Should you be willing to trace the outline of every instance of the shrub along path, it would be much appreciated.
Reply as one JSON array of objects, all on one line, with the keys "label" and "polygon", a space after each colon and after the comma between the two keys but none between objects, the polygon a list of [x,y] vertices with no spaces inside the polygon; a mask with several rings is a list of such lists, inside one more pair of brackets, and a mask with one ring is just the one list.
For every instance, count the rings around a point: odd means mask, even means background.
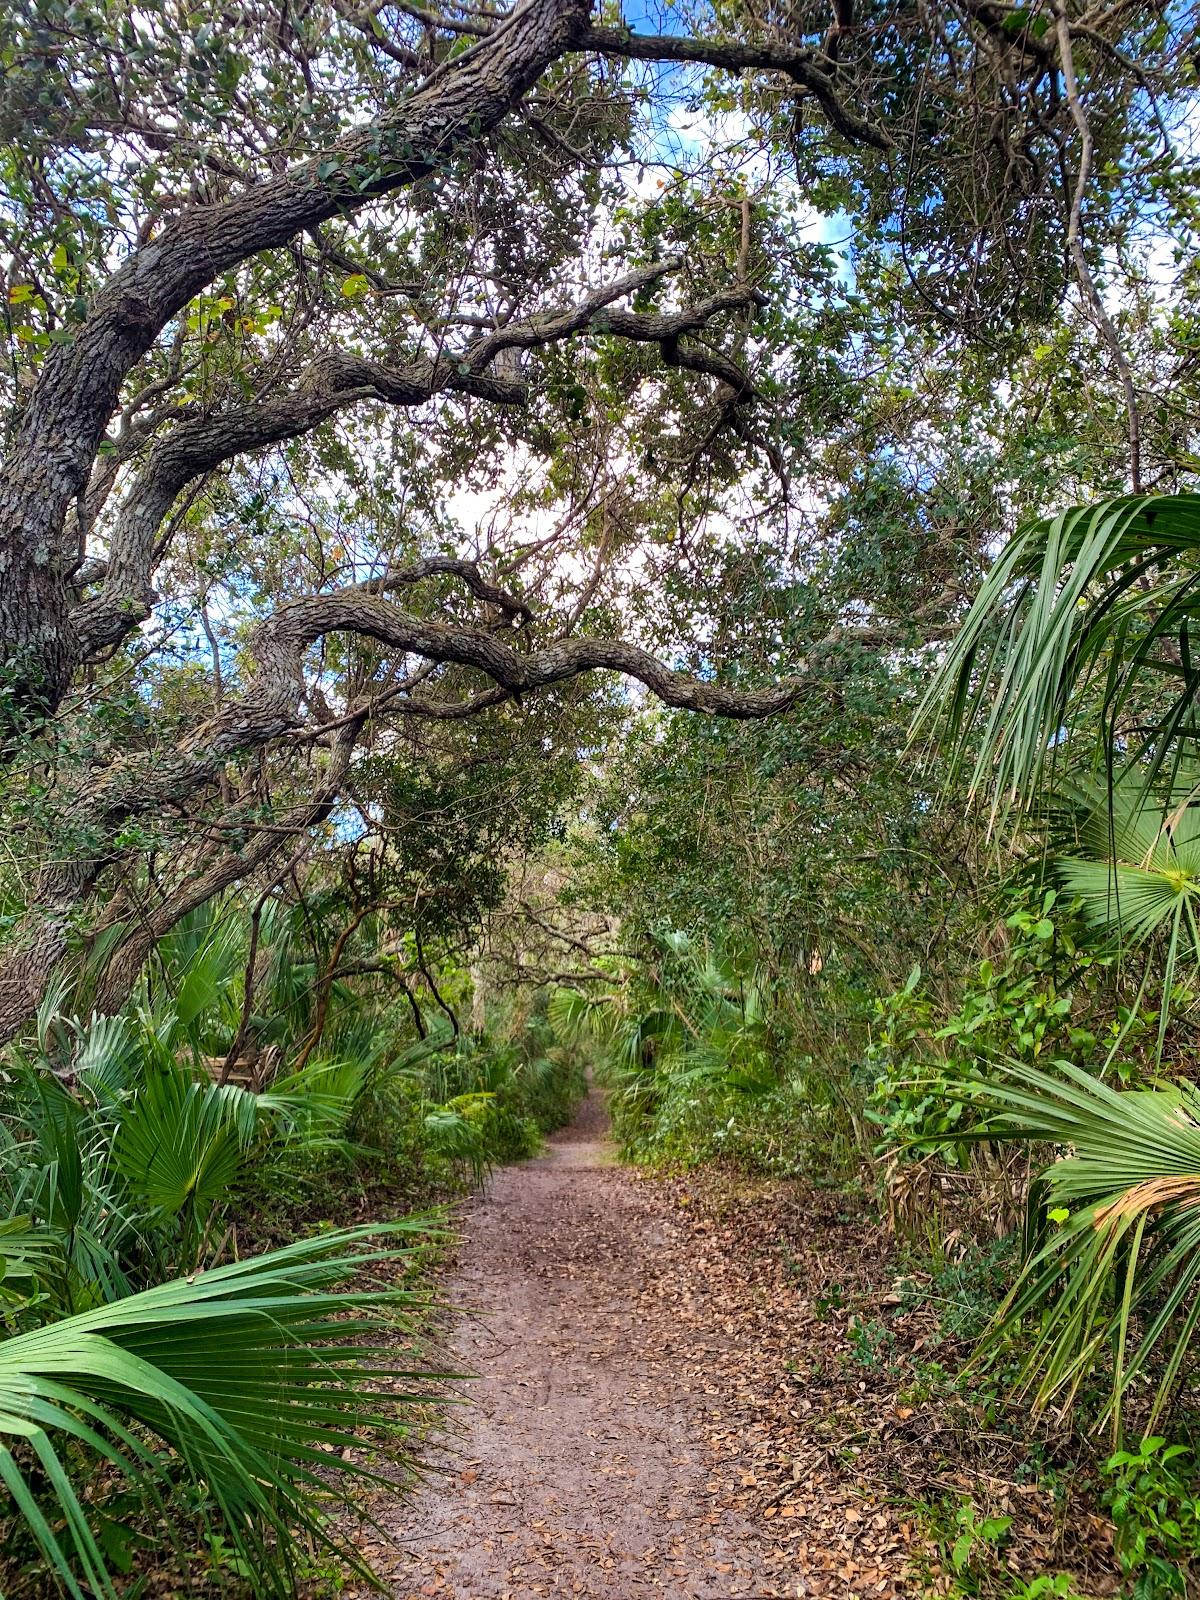
[{"label": "shrub along path", "polygon": [[737,1596],[908,1597],[945,1590],[910,1503],[920,1494],[992,1490],[987,1509],[1010,1512],[1025,1574],[1055,1570],[1059,1536],[1052,1510],[1009,1469],[1003,1449],[985,1446],[986,1470],[962,1469],[976,1426],[958,1427],[898,1398],[895,1371],[846,1359],[866,1295],[893,1324],[899,1342],[920,1346],[931,1331],[929,1316],[897,1305],[885,1246],[870,1220],[841,1213],[839,1197],[769,1185],[664,1182],[617,1166],[608,1142],[602,1099],[594,1093],[541,1159],[498,1171],[470,1213],[449,1299],[478,1313],[457,1318],[449,1340],[454,1365],[475,1373],[456,1435],[434,1449],[431,1474],[414,1499],[393,1501],[379,1514],[390,1541],[365,1540],[370,1557],[398,1600],[432,1595],[466,1600],[551,1595],[637,1600],[650,1595],[726,1600]]}]

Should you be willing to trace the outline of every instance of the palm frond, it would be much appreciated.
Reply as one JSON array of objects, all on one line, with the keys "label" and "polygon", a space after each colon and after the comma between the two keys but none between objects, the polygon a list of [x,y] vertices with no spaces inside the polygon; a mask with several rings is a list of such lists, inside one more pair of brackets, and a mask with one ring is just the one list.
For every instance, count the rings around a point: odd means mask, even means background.
[{"label": "palm frond", "polygon": [[1052,828],[1064,837],[1063,851],[1055,858],[1054,871],[1070,895],[1079,901],[1084,917],[1099,934],[1130,951],[1156,940],[1155,957],[1161,962],[1163,1002],[1160,1008],[1159,1045],[1162,1049],[1179,964],[1200,965],[1200,773],[1193,759],[1180,760],[1173,782],[1147,790],[1141,772],[1128,770],[1112,782],[1059,784],[1050,814]]},{"label": "palm frond", "polygon": [[[82,1445],[86,1459],[105,1461],[150,1496],[172,1460],[211,1495],[223,1535],[242,1558],[255,1594],[281,1598],[292,1593],[294,1536],[302,1531],[362,1570],[362,1562],[338,1545],[320,1509],[322,1501],[376,1474],[362,1461],[361,1446],[371,1435],[402,1439],[408,1402],[432,1398],[431,1375],[397,1368],[386,1338],[421,1303],[411,1290],[344,1288],[345,1281],[405,1257],[404,1241],[428,1235],[429,1219],[407,1219],[404,1223],[342,1232],[160,1286],[0,1343],[0,1475],[34,1539],[72,1600],[116,1594],[69,1444]],[[144,1441],[144,1429],[169,1453],[166,1460]]]},{"label": "palm frond", "polygon": [[462,1102],[473,1098],[464,1095],[454,1102],[426,1107],[423,1118],[425,1138],[432,1154],[444,1160],[466,1166],[470,1170],[475,1186],[482,1186],[490,1165],[484,1126],[463,1113],[468,1109]]},{"label": "palm frond", "polygon": [[[1018,533],[991,570],[922,706],[919,722],[942,710],[949,714],[958,763],[969,770],[973,790],[992,790],[998,811],[1036,795],[1043,773],[1063,746],[1086,744],[1093,756],[1110,754],[1123,741],[1127,758],[1148,757],[1147,782],[1154,778],[1173,744],[1195,746],[1192,710],[1199,677],[1191,663],[1190,632],[1200,606],[1200,494],[1166,496],[1133,496],[1072,509],[1034,522]],[[1148,727],[1122,729],[1121,712],[1153,675],[1155,688],[1168,679],[1179,683],[1170,703],[1158,706]],[[1095,686],[1101,702],[1100,717],[1082,715],[1083,694]]]},{"label": "palm frond", "polygon": [[1103,1413],[1118,1429],[1123,1399],[1133,1381],[1144,1375],[1155,1389],[1151,1425],[1175,1389],[1200,1315],[1200,1092],[1187,1083],[1121,1091],[1069,1062],[1056,1062],[1050,1071],[1012,1062],[968,1086],[971,1107],[985,1118],[975,1137],[1056,1144],[1065,1152],[1040,1175],[1050,1227],[1030,1256],[992,1331],[992,1347],[1013,1325],[1032,1319],[1038,1324],[1024,1372],[1038,1409],[1055,1402],[1069,1409],[1082,1383],[1108,1350],[1114,1355],[1111,1388]]},{"label": "palm frond", "polygon": [[194,1216],[203,1219],[211,1207],[225,1197],[238,1174],[257,1126],[257,1098],[234,1086],[200,1082],[176,1065],[151,1071],[119,1123],[113,1145],[113,1163],[129,1187],[154,1209],[169,1218],[187,1209]]}]

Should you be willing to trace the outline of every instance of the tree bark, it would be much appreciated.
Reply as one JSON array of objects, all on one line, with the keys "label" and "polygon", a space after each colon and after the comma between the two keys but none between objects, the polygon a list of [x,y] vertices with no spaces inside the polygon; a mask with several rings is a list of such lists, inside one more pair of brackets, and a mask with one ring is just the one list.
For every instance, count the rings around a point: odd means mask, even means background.
[{"label": "tree bark", "polygon": [[[205,862],[156,909],[135,924],[111,954],[97,986],[94,1005],[99,1014],[112,1014],[127,1000],[154,945],[190,913],[268,864],[304,830],[319,825],[329,814],[348,771],[364,717],[339,726],[318,792],[285,814],[269,830],[255,837],[242,852],[224,852]],[[73,896],[63,885],[57,906],[48,905],[44,890],[9,938],[5,957],[0,967],[0,1044],[13,1037],[34,1014],[53,972],[67,959],[73,910],[98,880],[106,863],[103,859],[87,863],[90,871],[75,884]]]},{"label": "tree bark", "polygon": [[330,150],[216,205],[191,208],[131,254],[96,294],[71,342],[50,349],[0,474],[0,660],[3,664],[4,721],[11,727],[54,713],[80,656],[63,577],[78,557],[62,549],[67,510],[85,493],[93,461],[127,377],[170,321],[204,288],[238,263],[425,176],[457,145],[491,130],[551,63],[577,41],[588,21],[590,0],[527,0],[478,47],[431,76],[425,85],[375,123],[345,138]]}]

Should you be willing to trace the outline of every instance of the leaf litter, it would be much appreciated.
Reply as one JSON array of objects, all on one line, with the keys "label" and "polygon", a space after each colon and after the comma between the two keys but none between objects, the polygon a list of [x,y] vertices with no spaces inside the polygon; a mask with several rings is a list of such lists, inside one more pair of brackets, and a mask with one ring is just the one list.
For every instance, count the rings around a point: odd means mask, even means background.
[{"label": "leaf litter", "polygon": [[[545,1595],[624,1600],[664,1594],[684,1600],[896,1600],[951,1592],[951,1577],[920,1503],[974,1503],[1013,1522],[986,1593],[1012,1592],[1009,1579],[1070,1570],[1082,1595],[1111,1596],[1118,1586],[1107,1520],[1074,1502],[1069,1516],[1027,1469],[1028,1419],[989,1425],[968,1398],[922,1397],[913,1375],[933,1355],[953,1371],[968,1348],[938,1339],[938,1315],[902,1274],[894,1243],[862,1203],[829,1190],[713,1169],[672,1179],[615,1164],[602,1099],[593,1091],[574,1126],[555,1136],[542,1159],[498,1171],[464,1219],[464,1241],[445,1293],[458,1310],[446,1334],[448,1366],[474,1373],[446,1429],[428,1443],[423,1480],[412,1498],[389,1497],[370,1508],[378,1529],[363,1537],[364,1551],[396,1600],[514,1600]],[[364,1599],[370,1591],[352,1583],[344,1593]]]}]

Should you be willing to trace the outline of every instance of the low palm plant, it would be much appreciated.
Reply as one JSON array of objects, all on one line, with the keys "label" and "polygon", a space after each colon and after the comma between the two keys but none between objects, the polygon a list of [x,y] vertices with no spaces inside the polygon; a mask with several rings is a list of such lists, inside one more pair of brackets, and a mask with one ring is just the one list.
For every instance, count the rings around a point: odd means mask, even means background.
[{"label": "low palm plant", "polygon": [[713,943],[677,930],[659,930],[648,939],[646,956],[631,980],[614,992],[586,997],[564,988],[550,1001],[549,1016],[557,1034],[568,1041],[591,1037],[600,1048],[613,1092],[612,1104],[617,1134],[628,1153],[647,1154],[712,1096],[730,1104],[760,1102],[780,1089],[782,1076],[773,1043],[770,987],[752,963],[735,959]]},{"label": "low palm plant", "polygon": [[1101,1414],[1119,1431],[1123,1403],[1135,1385],[1151,1391],[1151,1428],[1187,1370],[1189,1349],[1200,1319],[1200,1091],[1188,1083],[1120,1091],[1070,1062],[1047,1069],[1012,1062],[947,1091],[967,1101],[981,1120],[973,1137],[1055,1145],[1063,1152],[1042,1173],[1032,1192],[1036,1210],[1026,1265],[991,1330],[993,1350],[1019,1325],[1035,1324],[1023,1374],[1038,1410],[1054,1403],[1069,1410],[1086,1378],[1109,1356],[1112,1362],[1111,1386]]},{"label": "low palm plant", "polygon": [[[205,1528],[215,1561],[265,1598],[293,1594],[300,1546],[337,1547],[329,1514],[371,1473],[362,1449],[403,1440],[410,1402],[436,1398],[436,1374],[394,1369],[397,1325],[403,1342],[423,1299],[413,1288],[361,1288],[364,1272],[393,1282],[409,1257],[406,1236],[428,1239],[429,1222],[335,1234],[230,1265],[219,1265],[260,1195],[327,1171],[327,1159],[393,1159],[398,1128],[413,1128],[421,1148],[469,1169],[478,1181],[519,1136],[536,1145],[535,1126],[521,1113],[528,1092],[552,1099],[558,1074],[553,1062],[453,1043],[448,1031],[403,1046],[403,1031],[379,1004],[336,989],[319,1053],[288,1070],[307,978],[284,908],[264,907],[256,951],[231,915],[210,908],[183,923],[121,1016],[80,1020],[67,1012],[65,990],[49,996],[34,1037],[6,1050],[0,1090],[0,1330],[0,1497],[8,1490],[6,1555],[37,1552],[58,1590],[77,1600],[115,1595],[129,1548],[116,1528],[121,1506],[136,1502],[136,1540]],[[245,1038],[272,1048],[273,1070],[265,1090],[225,1081],[222,1068]]]},{"label": "low palm plant", "polygon": [[436,1158],[465,1169],[476,1187],[482,1187],[490,1169],[491,1157],[486,1138],[486,1129],[482,1120],[468,1115],[470,1100],[483,1097],[459,1096],[446,1103],[428,1106],[423,1113],[423,1133],[430,1153]]},{"label": "low palm plant", "polygon": [[[269,1092],[254,1093],[236,1084],[215,1082],[207,1071],[193,1064],[189,1035],[170,1000],[160,998],[152,1009],[84,1022],[58,1012],[48,1019],[40,1047],[8,1054],[7,1114],[0,1135],[0,1214],[30,1214],[62,1234],[80,1293],[112,1299],[144,1282],[203,1264],[228,1208],[245,1195],[248,1182],[333,1154],[349,1155],[347,1130],[372,1067],[368,1060],[314,1058],[300,1071],[277,1077]],[[65,1298],[64,1309],[79,1309],[78,1295]]]},{"label": "low palm plant", "polygon": [[[1159,1033],[1160,1054],[1178,964],[1200,962],[1200,812],[1200,727],[1195,714],[1200,672],[1194,646],[1200,611],[1200,495],[1124,497],[1043,518],[1023,528],[995,563],[926,699],[923,714],[948,708],[956,756],[976,789],[992,793],[993,818],[1015,808],[1041,808],[1060,852],[1053,868],[1104,942],[1159,958],[1164,981]],[[1182,1380],[1200,1315],[1200,1094],[1189,1084],[1117,1090],[1076,1065],[1057,1063],[1053,1069],[1009,1063],[945,1092],[984,1117],[979,1136],[1051,1143],[1065,1152],[1042,1175],[1049,1229],[1039,1238],[996,1326],[997,1336],[1033,1319],[1038,1326],[1025,1371],[1038,1405],[1072,1405],[1089,1373],[1111,1352],[1112,1384],[1104,1412],[1116,1429],[1132,1386],[1150,1386],[1153,1421]]]},{"label": "low palm plant", "polygon": [[55,1241],[56,1272],[41,1275],[40,1316],[54,1309],[64,1314],[93,1304],[98,1299],[115,1299],[131,1292],[130,1274],[154,1256],[141,1211],[122,1185],[112,1163],[112,1146],[120,1118],[110,1102],[84,1104],[58,1079],[15,1060],[10,1064],[5,1118],[0,1123],[0,1214],[12,1220],[25,1218]]},{"label": "low palm plant", "polygon": [[1200,795],[1200,768],[1191,756],[1179,761],[1172,779],[1147,787],[1140,767],[1127,768],[1110,781],[1058,781],[1044,808],[1044,832],[1054,874],[1090,930],[1090,948],[1119,956],[1122,964],[1135,955],[1143,968],[1143,987],[1153,979],[1162,996],[1158,1012],[1158,1055],[1161,1059],[1170,1017],[1200,967],[1200,808],[1194,802]]},{"label": "low palm plant", "polygon": [[[219,1232],[253,1175],[339,1144],[363,1082],[362,1064],[315,1060],[262,1095],[216,1081],[195,1062],[207,1043],[205,1015],[178,986],[125,1016],[81,1022],[48,1005],[26,1050],[8,1052],[0,1155],[0,1309],[10,1336],[0,1344],[0,1476],[11,1506],[9,1527],[39,1551],[59,1590],[75,1599],[114,1595],[111,1494],[140,1504],[143,1527],[169,1530],[199,1510],[215,1550],[223,1550],[257,1595],[290,1595],[299,1541],[333,1544],[326,1517],[341,1482],[370,1477],[357,1446],[404,1433],[407,1399],[432,1395],[429,1378],[393,1371],[389,1340],[422,1300],[412,1288],[363,1289],[359,1274],[404,1266],[407,1236],[428,1237],[426,1221],[334,1235],[203,1272],[221,1254]],[[206,986],[218,966],[200,963]]]},{"label": "low palm plant", "polygon": [[1136,771],[1113,783],[1065,788],[1057,809],[1068,814],[1069,831],[1063,838],[1055,869],[1068,891],[1078,897],[1084,917],[1098,932],[1118,937],[1131,947],[1164,935],[1165,975],[1168,989],[1179,957],[1200,960],[1200,810],[1189,802],[1200,793],[1200,772],[1190,760],[1180,769],[1174,786],[1146,792]]},{"label": "low palm plant", "polygon": [[116,1596],[114,1580],[96,1525],[96,1468],[129,1482],[152,1516],[185,1479],[197,1488],[211,1528],[240,1556],[241,1569],[255,1595],[279,1598],[293,1593],[298,1540],[309,1539],[334,1550],[364,1573],[362,1561],[338,1542],[327,1509],[378,1475],[362,1461],[364,1442],[404,1439],[409,1405],[434,1395],[434,1375],[394,1366],[396,1330],[410,1331],[425,1298],[409,1287],[363,1288],[362,1274],[402,1266],[414,1240],[429,1237],[428,1219],[347,1231],[164,1284],[0,1342],[0,1475],[31,1537],[71,1600]]}]

